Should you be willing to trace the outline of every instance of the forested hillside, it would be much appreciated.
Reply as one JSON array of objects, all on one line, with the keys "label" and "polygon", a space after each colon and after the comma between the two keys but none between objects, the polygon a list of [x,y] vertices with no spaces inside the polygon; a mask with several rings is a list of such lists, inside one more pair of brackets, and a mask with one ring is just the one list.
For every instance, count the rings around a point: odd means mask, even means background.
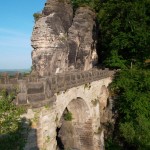
[{"label": "forested hillside", "polygon": [[[100,63],[107,67],[112,68],[121,69],[116,76],[113,82],[110,87],[112,95],[115,99],[114,109],[117,114],[117,119],[115,129],[113,135],[108,141],[106,149],[129,149],[147,150],[150,149],[150,82],[150,17],[150,1],[148,0],[84,0],[72,0],[75,9],[81,6],[91,7],[97,14],[97,21],[99,33],[98,34],[98,42],[97,49],[99,56]],[[117,143],[118,146],[115,146],[114,143]]]}]

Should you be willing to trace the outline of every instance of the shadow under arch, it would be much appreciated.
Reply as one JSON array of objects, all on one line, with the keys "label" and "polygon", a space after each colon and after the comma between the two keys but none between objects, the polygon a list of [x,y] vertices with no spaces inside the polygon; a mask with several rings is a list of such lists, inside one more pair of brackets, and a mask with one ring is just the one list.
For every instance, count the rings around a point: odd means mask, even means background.
[{"label": "shadow under arch", "polygon": [[[93,142],[93,141],[92,120],[90,115],[90,111],[88,106],[85,101],[81,98],[78,97],[77,99],[73,99],[67,106],[65,109],[59,122],[59,124],[56,130],[57,132],[57,138],[56,136],[57,143],[57,149],[60,150],[70,149],[71,150],[85,150],[89,149],[92,150]],[[71,114],[71,119],[68,119],[68,120],[64,117],[68,114]]]}]

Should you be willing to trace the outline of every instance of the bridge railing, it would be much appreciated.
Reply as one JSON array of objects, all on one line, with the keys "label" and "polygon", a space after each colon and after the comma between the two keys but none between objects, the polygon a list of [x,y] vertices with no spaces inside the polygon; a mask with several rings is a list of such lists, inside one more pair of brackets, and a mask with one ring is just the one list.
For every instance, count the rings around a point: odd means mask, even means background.
[{"label": "bridge railing", "polygon": [[95,68],[92,69],[87,71],[75,71],[57,74],[49,77],[40,78],[36,76],[30,76],[23,78],[13,78],[13,82],[11,81],[12,79],[7,78],[7,82],[2,82],[3,84],[0,83],[0,89],[5,88],[10,91],[15,89],[16,90],[18,94],[16,100],[18,105],[27,105],[30,107],[40,107],[48,103],[51,103],[55,101],[55,94],[61,92],[61,91],[65,91],[71,88],[86,84],[95,81],[103,79],[109,77],[113,76],[114,72],[116,71],[107,69],[103,70]]},{"label": "bridge railing", "polygon": [[114,73],[114,71],[104,70],[92,69],[87,71],[73,72],[61,74],[58,74],[54,76],[46,78],[45,80],[46,84],[46,86],[48,86],[52,93],[55,93],[69,89],[73,87],[74,87],[84,84],[99,80],[104,78],[112,76]]}]

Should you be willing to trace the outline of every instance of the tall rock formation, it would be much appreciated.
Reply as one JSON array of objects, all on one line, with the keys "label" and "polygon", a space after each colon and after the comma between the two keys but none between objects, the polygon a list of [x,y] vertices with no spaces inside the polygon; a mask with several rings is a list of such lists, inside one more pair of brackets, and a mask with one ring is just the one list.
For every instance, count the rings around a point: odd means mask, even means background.
[{"label": "tall rock formation", "polygon": [[96,58],[96,47],[95,49],[96,41],[96,34],[95,17],[95,13],[89,8],[84,7],[78,8],[73,19],[73,11],[72,6],[70,0],[48,0],[42,12],[42,16],[36,22],[34,27],[31,41],[33,42],[31,44],[33,48],[32,55],[33,72],[37,72],[41,76],[48,76],[54,74],[68,71],[77,69],[80,70],[87,70],[91,68],[95,62]]},{"label": "tall rock formation", "polygon": [[68,51],[67,36],[67,32],[72,23],[73,12],[71,4],[67,1],[69,0],[65,0],[61,2],[60,0],[48,0],[46,4],[42,13],[43,18],[42,16],[39,20],[37,20],[34,27],[31,41],[33,42],[31,44],[33,48],[32,55],[33,72],[34,71],[35,71],[41,76],[45,76],[60,72],[66,71],[68,67],[67,56],[68,58]]},{"label": "tall rock formation", "polygon": [[91,68],[92,68],[93,64],[95,64],[97,60],[96,47],[96,29],[95,18],[96,16],[94,12],[88,7],[82,7],[78,8],[75,14],[75,17],[74,17],[72,26],[69,28],[68,35],[69,53],[68,57],[69,61],[69,69],[87,70]]}]

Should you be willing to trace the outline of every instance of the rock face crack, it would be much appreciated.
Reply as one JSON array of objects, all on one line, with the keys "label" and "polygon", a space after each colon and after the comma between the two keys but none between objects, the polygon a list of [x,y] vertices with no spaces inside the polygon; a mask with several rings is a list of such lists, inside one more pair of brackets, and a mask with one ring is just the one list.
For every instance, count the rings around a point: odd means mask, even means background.
[{"label": "rock face crack", "polygon": [[79,7],[81,8],[78,8],[75,14],[72,25],[69,29],[68,34],[69,53],[68,58],[69,62],[68,66],[70,70],[74,69],[83,70],[88,70],[92,68],[94,63],[96,63],[97,56],[96,51],[96,34],[94,30],[95,26],[95,13],[93,12],[88,8],[84,7]]},{"label": "rock face crack", "polygon": [[37,73],[41,76],[48,76],[53,74],[65,72],[76,69],[81,70],[87,70],[91,69],[97,60],[96,48],[96,33],[94,29],[95,27],[95,13],[88,8],[83,7],[78,8],[73,19],[73,11],[71,3],[69,0],[62,0],[64,1],[56,0],[48,0],[42,12],[42,17],[36,21],[33,31],[31,40],[31,44],[33,48],[32,54],[32,58],[33,72]]}]

